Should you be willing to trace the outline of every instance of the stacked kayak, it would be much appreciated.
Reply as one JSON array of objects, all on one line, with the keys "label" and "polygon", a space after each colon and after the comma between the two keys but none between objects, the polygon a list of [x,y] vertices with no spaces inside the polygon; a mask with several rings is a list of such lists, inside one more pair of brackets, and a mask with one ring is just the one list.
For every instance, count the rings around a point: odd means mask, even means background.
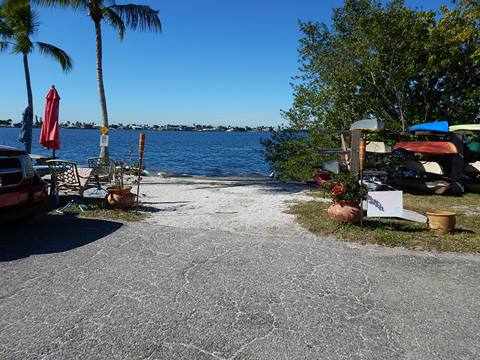
[{"label": "stacked kayak", "polygon": [[465,133],[464,138],[464,142],[465,150],[464,155],[465,159],[464,174],[465,189],[471,192],[480,193],[480,124],[464,124],[460,125],[450,126],[449,129],[452,132],[460,132]]},{"label": "stacked kayak", "polygon": [[354,123],[350,126],[350,130],[354,130],[373,131],[380,131],[384,129],[385,125],[383,122],[376,119],[363,119],[365,120],[360,120]]},{"label": "stacked kayak", "polygon": [[432,122],[414,125],[409,128],[409,131],[414,133],[421,132],[444,133],[448,133],[449,131],[449,123],[446,121],[440,121],[436,122]]},{"label": "stacked kayak", "polygon": [[446,141],[413,141],[409,142],[402,142],[395,144],[393,150],[403,150],[414,153],[426,154],[437,155],[447,155],[458,154],[459,152],[457,148],[453,143]]},{"label": "stacked kayak", "polygon": [[[448,169],[451,158],[450,156],[459,154],[458,148],[451,141],[442,141],[419,140],[417,141],[406,141],[395,144],[393,148],[394,153],[401,157],[404,162],[404,166],[400,167],[391,178],[391,185],[414,193],[433,194],[445,194],[451,187],[451,181],[446,175],[446,169]],[[410,127],[408,130],[416,135],[444,135],[449,133],[449,124],[445,121],[440,121],[415,125]]]},{"label": "stacked kayak", "polygon": [[450,126],[449,129],[450,132],[469,132],[480,131],[480,124],[464,124],[462,125],[458,125]]}]

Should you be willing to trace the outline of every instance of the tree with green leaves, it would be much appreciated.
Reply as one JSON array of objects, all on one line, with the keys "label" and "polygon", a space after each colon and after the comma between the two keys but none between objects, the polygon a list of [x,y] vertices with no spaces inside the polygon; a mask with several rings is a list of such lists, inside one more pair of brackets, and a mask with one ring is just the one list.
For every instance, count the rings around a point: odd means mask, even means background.
[{"label": "tree with green leaves", "polygon": [[399,128],[404,130],[409,123],[420,120],[431,115],[423,113],[419,119],[418,107],[426,107],[431,100],[423,96],[426,88],[431,87],[424,77],[423,71],[428,56],[427,49],[431,30],[435,24],[435,12],[418,11],[405,7],[402,0],[394,0],[385,5],[376,0],[346,0],[343,7],[334,9],[331,28],[324,24],[308,22],[299,24],[304,36],[300,42],[300,74],[294,87],[295,93],[295,101],[291,109],[286,113],[287,119],[296,126],[314,123],[323,123],[325,127],[346,129],[354,121],[371,116],[384,120],[392,128]]},{"label": "tree with green leaves", "polygon": [[[103,72],[102,27],[102,23],[105,22],[117,30],[122,41],[127,27],[133,30],[143,30],[162,31],[161,22],[157,11],[146,5],[140,5],[130,4],[120,5],[112,0],[33,0],[38,4],[46,6],[59,6],[72,8],[75,10],[86,11],[93,22],[96,36],[96,49],[97,77],[98,87],[102,117],[104,127],[108,127],[109,123],[103,76]],[[108,147],[102,147],[100,156],[108,158]]]},{"label": "tree with green leaves", "polygon": [[[297,168],[296,172],[302,177],[313,172],[312,168],[320,158],[315,149],[324,146],[325,139],[317,134],[319,129],[348,129],[353,122],[371,117],[384,121],[389,129],[405,130],[412,124],[448,118],[451,124],[480,122],[480,87],[479,66],[480,40],[478,0],[460,0],[452,11],[443,6],[440,12],[417,10],[405,6],[403,0],[392,0],[386,4],[379,0],[345,0],[342,7],[334,9],[331,25],[314,22],[300,22],[300,29],[303,34],[299,45],[300,74],[294,78],[294,104],[282,114],[288,122],[289,131],[279,130],[270,141],[265,142],[267,158],[275,169],[292,178],[292,171],[284,169]],[[292,137],[290,130],[303,130],[308,136]]]},{"label": "tree with green leaves", "polygon": [[[28,106],[33,115],[33,98],[29,65],[29,56],[35,49],[42,54],[51,57],[60,64],[63,70],[67,72],[72,69],[72,61],[66,52],[55,46],[44,42],[36,42],[31,39],[37,32],[39,27],[38,16],[32,9],[28,0],[5,0],[0,3],[0,52],[10,50],[14,54],[22,54],[24,67],[27,92]],[[26,149],[30,154],[31,148],[31,143],[26,145]]]},{"label": "tree with green leaves", "polygon": [[473,123],[480,122],[480,3],[475,0],[461,0],[456,2],[456,6],[451,10],[444,5],[441,9],[441,16],[432,32],[428,62],[426,68],[426,73],[432,78],[436,79],[435,88],[439,94],[439,106],[447,119],[453,124],[458,123]]}]

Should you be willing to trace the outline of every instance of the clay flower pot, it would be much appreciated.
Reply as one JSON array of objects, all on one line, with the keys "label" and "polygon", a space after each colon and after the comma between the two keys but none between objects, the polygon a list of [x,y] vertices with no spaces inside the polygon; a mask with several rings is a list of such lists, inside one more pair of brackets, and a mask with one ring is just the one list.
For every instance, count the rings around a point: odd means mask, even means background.
[{"label": "clay flower pot", "polygon": [[335,202],[330,205],[327,211],[328,214],[331,219],[337,222],[346,223],[358,224],[360,222],[361,214],[361,210],[359,205],[357,204],[341,201],[343,202]]},{"label": "clay flower pot", "polygon": [[440,235],[444,235],[453,231],[455,227],[456,219],[456,213],[448,211],[434,211],[432,212],[427,212],[426,214],[428,218],[428,223],[431,230]]},{"label": "clay flower pot", "polygon": [[107,203],[113,208],[122,208],[120,209],[131,208],[134,204],[136,199],[136,195],[130,192],[132,186],[124,186],[122,187],[111,187],[107,188],[108,194],[106,198]]}]

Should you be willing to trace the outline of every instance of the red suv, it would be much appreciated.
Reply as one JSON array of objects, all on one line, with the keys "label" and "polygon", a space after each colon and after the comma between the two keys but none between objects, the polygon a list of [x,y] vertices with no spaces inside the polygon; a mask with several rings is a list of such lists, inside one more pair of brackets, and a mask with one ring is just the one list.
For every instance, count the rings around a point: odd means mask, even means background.
[{"label": "red suv", "polygon": [[40,178],[35,172],[33,168],[30,156],[24,151],[8,147],[0,146],[0,223],[30,217],[47,211],[47,183]]}]

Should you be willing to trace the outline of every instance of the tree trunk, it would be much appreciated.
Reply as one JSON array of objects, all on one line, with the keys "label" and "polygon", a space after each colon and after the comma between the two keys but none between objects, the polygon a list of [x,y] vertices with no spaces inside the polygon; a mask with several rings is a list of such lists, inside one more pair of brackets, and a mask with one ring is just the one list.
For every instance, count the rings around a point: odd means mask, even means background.
[{"label": "tree trunk", "polygon": [[[97,20],[99,21],[94,21],[95,25],[96,39],[96,52],[97,74],[97,78],[99,94],[101,109],[102,113],[103,127],[109,127],[108,116],[106,100],[103,78],[102,53],[102,39],[101,24],[101,20]],[[100,157],[108,159],[109,155],[108,146],[102,146],[100,150]]]},{"label": "tree trunk", "polygon": [[401,104],[399,107],[400,117],[402,128],[402,132],[405,132],[405,127],[406,129],[405,123],[405,119],[402,107],[401,108]]},{"label": "tree trunk", "polygon": [[28,55],[27,53],[23,53],[23,59],[25,74],[26,85],[27,91],[28,105],[30,109],[32,116],[30,120],[31,124],[30,124],[28,137],[29,141],[25,145],[25,149],[30,155],[31,151],[32,142],[33,110],[33,96],[32,92],[30,75],[29,68],[28,59]]}]

